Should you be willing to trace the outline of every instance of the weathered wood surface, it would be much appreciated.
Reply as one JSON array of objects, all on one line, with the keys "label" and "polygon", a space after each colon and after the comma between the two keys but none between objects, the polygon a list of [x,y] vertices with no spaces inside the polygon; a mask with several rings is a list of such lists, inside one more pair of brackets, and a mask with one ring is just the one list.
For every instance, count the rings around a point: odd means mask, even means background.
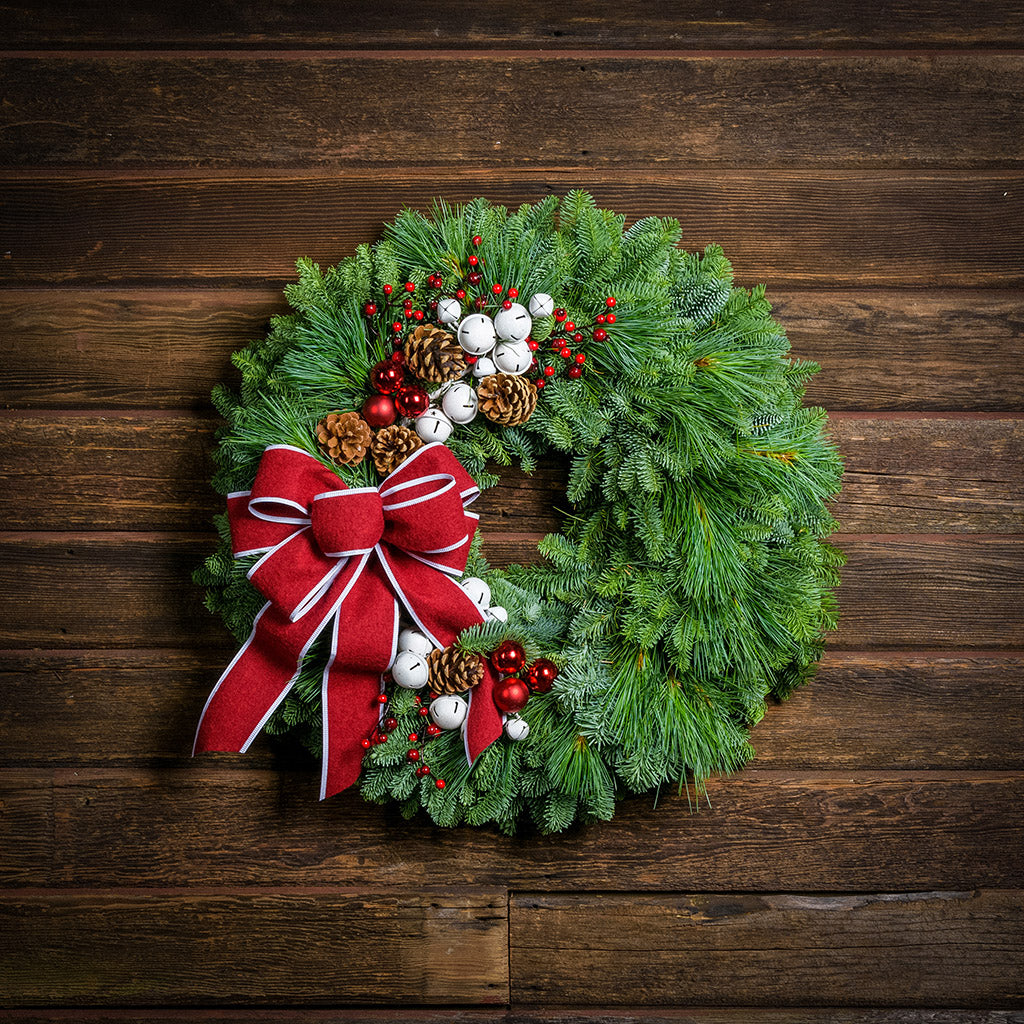
[{"label": "weathered wood surface", "polygon": [[215,892],[189,891],[0,892],[0,1002],[10,1006],[64,1002],[83,1005],[290,1003],[306,1005],[372,1002],[395,1005],[412,997],[422,1003],[506,1003],[508,999],[507,909],[505,892],[420,895],[416,893],[365,894],[313,887],[299,890]]},{"label": "weathered wood surface", "polygon": [[[1024,769],[1024,747],[1019,743],[1020,717],[1013,709],[1024,709],[1024,660],[1020,656],[827,652],[813,683],[801,689],[783,705],[772,704],[752,735],[758,769]],[[192,727],[209,691],[237,649],[225,634],[222,645],[200,651],[171,650],[0,651],[0,687],[6,698],[0,705],[0,765],[156,765],[189,754]],[[227,760],[231,766],[261,768],[297,761],[295,746],[259,743],[243,758]]]},{"label": "weathered wood surface", "polygon": [[[1024,892],[984,890],[847,896],[739,895],[622,896],[609,894],[587,896],[516,894],[510,906],[510,951],[514,1000],[526,1003],[673,1003],[684,997],[698,1003],[905,1005],[985,1005],[997,991],[1003,1003],[1019,1006],[1024,999],[1018,988],[1024,961]],[[576,966],[570,976],[558,966],[567,960]]]},{"label": "weathered wood surface", "polygon": [[[745,57],[630,55],[512,55],[482,60],[449,53],[412,61],[372,55],[266,60],[235,57],[20,57],[0,61],[0,163],[12,167],[330,167],[393,166],[397,152],[406,166],[437,164],[440,146],[449,161],[480,166],[584,166],[684,164],[690,166],[759,167],[768,150],[776,167],[1011,167],[1024,160],[1024,136],[1019,97],[1024,90],[1024,57],[981,54],[896,55]],[[481,104],[500,104],[500,116],[466,117]],[[410,118],[409,97],[431,97]],[[936,97],[946,97],[947,117],[935,110]]]},{"label": "weathered wood surface", "polygon": [[[9,489],[0,493],[0,519],[7,529],[58,530],[179,530],[205,527],[224,502],[208,485],[217,418],[147,411],[102,415],[38,410],[12,413],[0,411],[0,441]],[[853,533],[981,533],[1024,532],[1024,421],[1014,418],[834,416],[829,427],[846,461],[843,491],[830,507],[846,531]],[[546,533],[560,528],[560,512],[572,507],[565,497],[566,462],[550,461],[530,475],[511,469],[502,472],[502,483],[485,494],[479,506],[484,537],[496,532]]]},{"label": "weathered wood surface", "polygon": [[658,891],[677,889],[682,882],[695,890],[778,891],[872,891],[883,884],[898,889],[1016,886],[1024,868],[1024,823],[1014,811],[1024,800],[1024,780],[1019,772],[777,770],[754,767],[732,777],[709,780],[706,800],[671,792],[621,801],[612,821],[545,838],[529,832],[513,840],[484,829],[442,830],[420,819],[412,826],[395,811],[365,804],[355,791],[318,803],[318,772],[262,768],[242,755],[205,755],[174,765],[16,769],[9,784],[18,824],[35,826],[41,835],[33,851],[21,851],[17,832],[0,835],[9,884],[28,886],[189,885],[202,878],[202,885],[365,885],[446,891],[469,885],[586,893],[593,890]]},{"label": "weathered wood surface", "polygon": [[[186,635],[196,644],[222,642],[224,631],[202,605],[201,593],[191,581],[191,573],[215,544],[207,534],[101,533],[58,534],[9,532],[0,534],[0,646],[9,647],[101,648],[106,647],[176,647]],[[889,538],[837,537],[848,558],[839,595],[843,618],[829,645],[835,650],[943,649],[1018,649],[1024,645],[1024,623],[1019,612],[1024,595],[1024,542],[1007,536],[910,537]],[[497,534],[489,538],[484,550],[495,565],[536,561],[537,535]]]},{"label": "weathered wood surface", "polygon": [[[8,289],[0,293],[0,394],[5,405],[20,407],[209,409],[208,395],[215,385],[234,378],[229,354],[264,334],[268,319],[289,309],[279,290],[190,288],[131,290],[67,290]],[[1021,411],[1024,407],[1024,298],[1013,292],[898,291],[894,290],[778,292],[773,285],[768,292],[797,357],[818,361],[823,369],[809,384],[808,401],[834,410],[922,410]]]},{"label": "weathered wood surface", "polygon": [[0,181],[6,200],[0,211],[0,283],[119,284],[187,279],[196,283],[262,285],[294,279],[294,261],[303,254],[327,266],[376,236],[402,206],[427,209],[436,196],[463,202],[485,192],[493,202],[516,205],[575,188],[589,188],[602,206],[632,214],[677,217],[683,224],[682,244],[693,250],[715,242],[725,247],[742,285],[770,281],[773,287],[963,287],[1020,288],[1024,283],[1024,176],[1018,171],[770,171],[646,168],[641,172],[610,169],[475,169],[438,165],[408,171],[402,167],[334,176],[311,171],[193,176],[8,175]]},{"label": "weathered wood surface", "polygon": [[54,0],[36,3],[20,0],[4,5],[7,47],[20,49],[197,48],[374,48],[387,50],[492,49],[503,52],[540,47],[555,53],[576,47],[659,50],[769,48],[913,47],[1004,48],[1024,45],[1024,20],[1019,5],[1004,0],[981,0],[966,6],[918,0],[869,9],[854,0],[837,0],[824,9],[793,0],[772,3],[770,9],[752,0],[738,0],[725,9],[690,9],[665,0],[648,0],[641,14],[612,0],[575,0],[555,6],[537,2],[490,2],[486,5],[448,0],[420,0],[415,4],[392,0],[346,7],[342,16],[334,6],[275,0],[241,4],[222,0],[133,6],[130,10],[100,0],[83,0],[72,7]]}]

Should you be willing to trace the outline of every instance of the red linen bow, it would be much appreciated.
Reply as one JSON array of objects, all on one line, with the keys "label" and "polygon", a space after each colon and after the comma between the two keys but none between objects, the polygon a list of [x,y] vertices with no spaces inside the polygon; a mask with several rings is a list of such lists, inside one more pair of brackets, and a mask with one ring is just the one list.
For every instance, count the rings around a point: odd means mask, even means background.
[{"label": "red linen bow", "polygon": [[[399,628],[399,603],[437,647],[448,647],[465,627],[484,621],[481,611],[452,577],[462,573],[478,517],[463,508],[480,494],[473,480],[446,446],[431,442],[415,452],[376,488],[347,488],[334,473],[304,451],[286,445],[269,446],[263,454],[252,490],[227,496],[234,556],[264,553],[247,575],[268,601],[257,616],[252,633],[210,694],[199,724],[194,750],[245,751],[294,684],[302,659],[324,629],[331,630],[331,655],[322,675],[323,753],[321,799],[343,790],[358,779],[363,751],[361,742],[380,722],[381,675],[394,658]],[[485,662],[485,680],[472,692],[465,736],[470,762],[501,734],[502,718],[491,697],[496,678]]]}]

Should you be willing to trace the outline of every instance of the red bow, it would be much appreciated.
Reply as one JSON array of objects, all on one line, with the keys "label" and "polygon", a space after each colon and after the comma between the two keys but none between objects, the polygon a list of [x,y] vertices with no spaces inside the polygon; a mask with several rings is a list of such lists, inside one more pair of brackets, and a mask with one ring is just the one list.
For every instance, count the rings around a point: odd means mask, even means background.
[{"label": "red bow", "polygon": [[[210,695],[199,724],[194,750],[245,751],[294,684],[304,655],[324,629],[331,629],[331,655],[322,675],[323,755],[321,798],[335,794],[358,780],[363,752],[361,741],[379,725],[381,676],[395,656],[399,625],[399,603],[437,647],[448,647],[466,627],[484,621],[481,611],[452,577],[462,574],[479,517],[464,510],[480,493],[475,483],[447,447],[434,442],[421,447],[376,488],[347,488],[335,474],[310,455],[291,446],[271,445],[263,454],[252,490],[227,496],[234,556],[264,553],[247,575],[268,601],[258,615],[251,634]],[[496,678],[485,661],[485,678],[472,693],[465,735],[466,751],[471,762],[501,734],[502,718],[491,697]]]}]

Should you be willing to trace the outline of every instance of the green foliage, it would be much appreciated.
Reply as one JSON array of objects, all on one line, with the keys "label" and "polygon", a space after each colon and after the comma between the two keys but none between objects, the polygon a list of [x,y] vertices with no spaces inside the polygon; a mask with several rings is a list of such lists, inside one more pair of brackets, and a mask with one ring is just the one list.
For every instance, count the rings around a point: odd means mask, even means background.
[{"label": "green foliage", "polygon": [[[547,656],[562,668],[555,689],[531,699],[523,713],[531,734],[521,743],[497,741],[469,768],[459,735],[446,732],[430,743],[430,766],[448,783],[443,791],[410,772],[397,743],[372,747],[365,758],[361,792],[369,801],[397,801],[407,816],[422,808],[440,826],[491,824],[509,834],[529,823],[546,832],[612,816],[617,796],[675,785],[699,795],[707,776],[740,768],[752,754],[747,735],[769,697],[783,699],[810,676],[838,613],[833,592],[843,557],[826,539],[837,527],[825,504],[838,490],[842,463],[826,431],[825,411],[802,407],[804,386],[816,365],[789,359],[787,340],[761,288],[735,288],[731,267],[719,246],[690,254],[677,249],[681,231],[675,220],[646,217],[630,226],[580,191],[511,211],[479,199],[460,207],[437,202],[429,216],[405,209],[381,238],[326,272],[304,259],[286,294],[296,313],[275,318],[266,337],[233,356],[242,378],[237,391],[218,387],[213,399],[227,423],[220,436],[215,483],[223,492],[248,488],[265,445],[285,442],[316,454],[313,427],[327,409],[359,408],[367,392],[367,370],[387,353],[362,311],[383,285],[421,284],[438,272],[454,290],[469,272],[468,255],[477,252],[489,276],[525,296],[544,290],[579,324],[591,324],[614,295],[616,319],[605,342],[585,340],[586,370],[580,381],[551,378],[530,421],[502,430],[482,417],[455,432],[448,445],[483,488],[499,482],[495,467],[517,465],[530,472],[542,457],[565,458],[569,465],[563,529],[541,541],[541,565],[492,570],[475,541],[467,571],[485,577],[510,620],[467,629],[458,642],[468,652],[486,653],[507,637],[522,642],[530,659]],[[210,605],[242,639],[263,602],[244,575],[252,560],[232,561],[223,518],[221,547],[196,574]],[[307,655],[294,689],[267,726],[271,733],[294,733],[316,754],[320,744],[320,676],[328,649],[318,642]],[[400,690],[389,705],[404,732],[419,724],[413,695]],[[375,483],[365,466],[338,474],[355,487]],[[542,343],[555,327],[551,318],[534,323],[534,339]]]}]

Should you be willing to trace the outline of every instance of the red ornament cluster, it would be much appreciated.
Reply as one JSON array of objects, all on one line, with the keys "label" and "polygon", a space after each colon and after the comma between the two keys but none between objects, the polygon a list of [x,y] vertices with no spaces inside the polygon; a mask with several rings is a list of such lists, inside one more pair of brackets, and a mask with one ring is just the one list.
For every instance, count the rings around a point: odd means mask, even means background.
[{"label": "red ornament cluster", "polygon": [[532,693],[546,693],[550,691],[558,673],[554,663],[544,658],[537,659],[529,668],[524,679],[518,676],[526,666],[525,651],[519,643],[506,639],[490,654],[490,661],[495,670],[505,676],[494,688],[493,698],[498,708],[507,714],[515,713],[524,709]]}]

